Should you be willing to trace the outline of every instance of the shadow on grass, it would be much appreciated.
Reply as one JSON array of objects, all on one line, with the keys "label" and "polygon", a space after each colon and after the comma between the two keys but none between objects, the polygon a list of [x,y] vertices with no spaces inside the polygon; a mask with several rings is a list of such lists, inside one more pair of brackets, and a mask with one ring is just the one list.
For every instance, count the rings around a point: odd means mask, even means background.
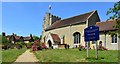
[{"label": "shadow on grass", "polygon": [[106,58],[102,57],[97,58],[93,57],[89,57],[85,59],[88,60],[104,60]]},{"label": "shadow on grass", "polygon": [[0,64],[12,64],[14,62],[3,62]]},{"label": "shadow on grass", "polygon": [[96,57],[87,57],[89,58],[84,58],[89,61],[91,61],[86,64],[120,64],[117,62],[105,62],[106,58],[102,57],[94,58]]}]

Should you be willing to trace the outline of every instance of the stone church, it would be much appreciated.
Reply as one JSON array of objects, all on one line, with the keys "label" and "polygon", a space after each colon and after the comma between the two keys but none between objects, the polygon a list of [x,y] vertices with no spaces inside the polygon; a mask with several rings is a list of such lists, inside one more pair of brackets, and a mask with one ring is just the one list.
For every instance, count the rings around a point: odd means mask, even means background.
[{"label": "stone church", "polygon": [[[88,27],[89,26],[97,26],[99,27],[100,39],[98,42],[99,44],[99,41],[102,41],[102,46],[103,46],[109,49],[110,50],[118,50],[118,41],[119,39],[116,34],[112,36],[107,33],[110,31],[114,31],[118,29],[112,27],[114,26],[116,21],[112,20],[101,22],[98,14],[97,10],[95,10],[90,12],[89,12],[75,16],[68,18],[62,19],[59,17],[52,14],[48,12],[47,11],[44,18],[44,22],[42,28],[42,39],[41,41],[45,43],[46,43],[47,47],[51,47],[56,48],[62,47],[62,45],[69,45],[69,49],[70,48],[78,47],[79,45],[86,46],[86,44],[84,40],[84,29]],[[95,45],[94,41],[93,41],[89,43],[89,46],[92,50]]]}]

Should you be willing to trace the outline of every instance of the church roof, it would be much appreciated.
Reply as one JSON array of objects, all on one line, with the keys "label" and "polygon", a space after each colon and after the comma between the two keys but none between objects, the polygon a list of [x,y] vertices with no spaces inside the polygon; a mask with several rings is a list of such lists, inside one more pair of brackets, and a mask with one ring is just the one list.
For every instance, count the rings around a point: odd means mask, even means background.
[{"label": "church roof", "polygon": [[58,35],[56,34],[51,33],[51,35],[53,39],[54,42],[61,42],[61,41]]},{"label": "church roof", "polygon": [[93,11],[83,14],[75,16],[61,20],[55,22],[50,26],[47,28],[45,29],[48,30],[54,29],[58,28],[71,25],[81,23],[87,22],[85,21],[88,20],[91,15],[95,12],[98,12],[96,11],[97,10]]},{"label": "church roof", "polygon": [[109,21],[101,22],[97,22],[96,25],[97,26],[99,27],[99,31],[106,31],[113,30],[117,30],[117,28],[114,28],[114,27],[116,23],[116,21],[114,20],[107,20]]}]

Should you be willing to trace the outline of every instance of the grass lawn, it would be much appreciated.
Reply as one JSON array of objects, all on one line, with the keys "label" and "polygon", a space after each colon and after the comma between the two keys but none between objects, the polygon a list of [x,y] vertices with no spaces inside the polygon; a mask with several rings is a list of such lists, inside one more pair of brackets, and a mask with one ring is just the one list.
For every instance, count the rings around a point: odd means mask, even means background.
[{"label": "grass lawn", "polygon": [[[3,64],[4,64],[8,63],[6,64],[9,64],[15,61],[19,55],[20,55],[26,51],[26,48],[21,48],[23,49],[13,49],[3,50],[2,53],[2,60]],[[5,62],[5,63],[4,63],[4,62]]]},{"label": "grass lawn", "polygon": [[46,50],[38,51],[34,53],[41,63],[42,62],[118,62],[118,51],[116,50],[103,51],[99,51],[98,53],[99,55],[99,59],[97,60],[95,59],[95,55],[96,51],[94,50],[89,50],[89,58],[86,59],[86,51],[80,51],[77,49],[66,49],[68,50],[64,49],[49,49],[51,50]]}]

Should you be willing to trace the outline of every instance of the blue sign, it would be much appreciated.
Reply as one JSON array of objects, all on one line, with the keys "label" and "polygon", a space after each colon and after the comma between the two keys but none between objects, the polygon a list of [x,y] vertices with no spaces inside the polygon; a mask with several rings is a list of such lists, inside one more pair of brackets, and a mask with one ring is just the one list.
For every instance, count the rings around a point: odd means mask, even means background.
[{"label": "blue sign", "polygon": [[95,41],[99,40],[99,27],[95,26],[89,26],[88,28],[84,29],[84,38],[85,42],[90,41]]}]

